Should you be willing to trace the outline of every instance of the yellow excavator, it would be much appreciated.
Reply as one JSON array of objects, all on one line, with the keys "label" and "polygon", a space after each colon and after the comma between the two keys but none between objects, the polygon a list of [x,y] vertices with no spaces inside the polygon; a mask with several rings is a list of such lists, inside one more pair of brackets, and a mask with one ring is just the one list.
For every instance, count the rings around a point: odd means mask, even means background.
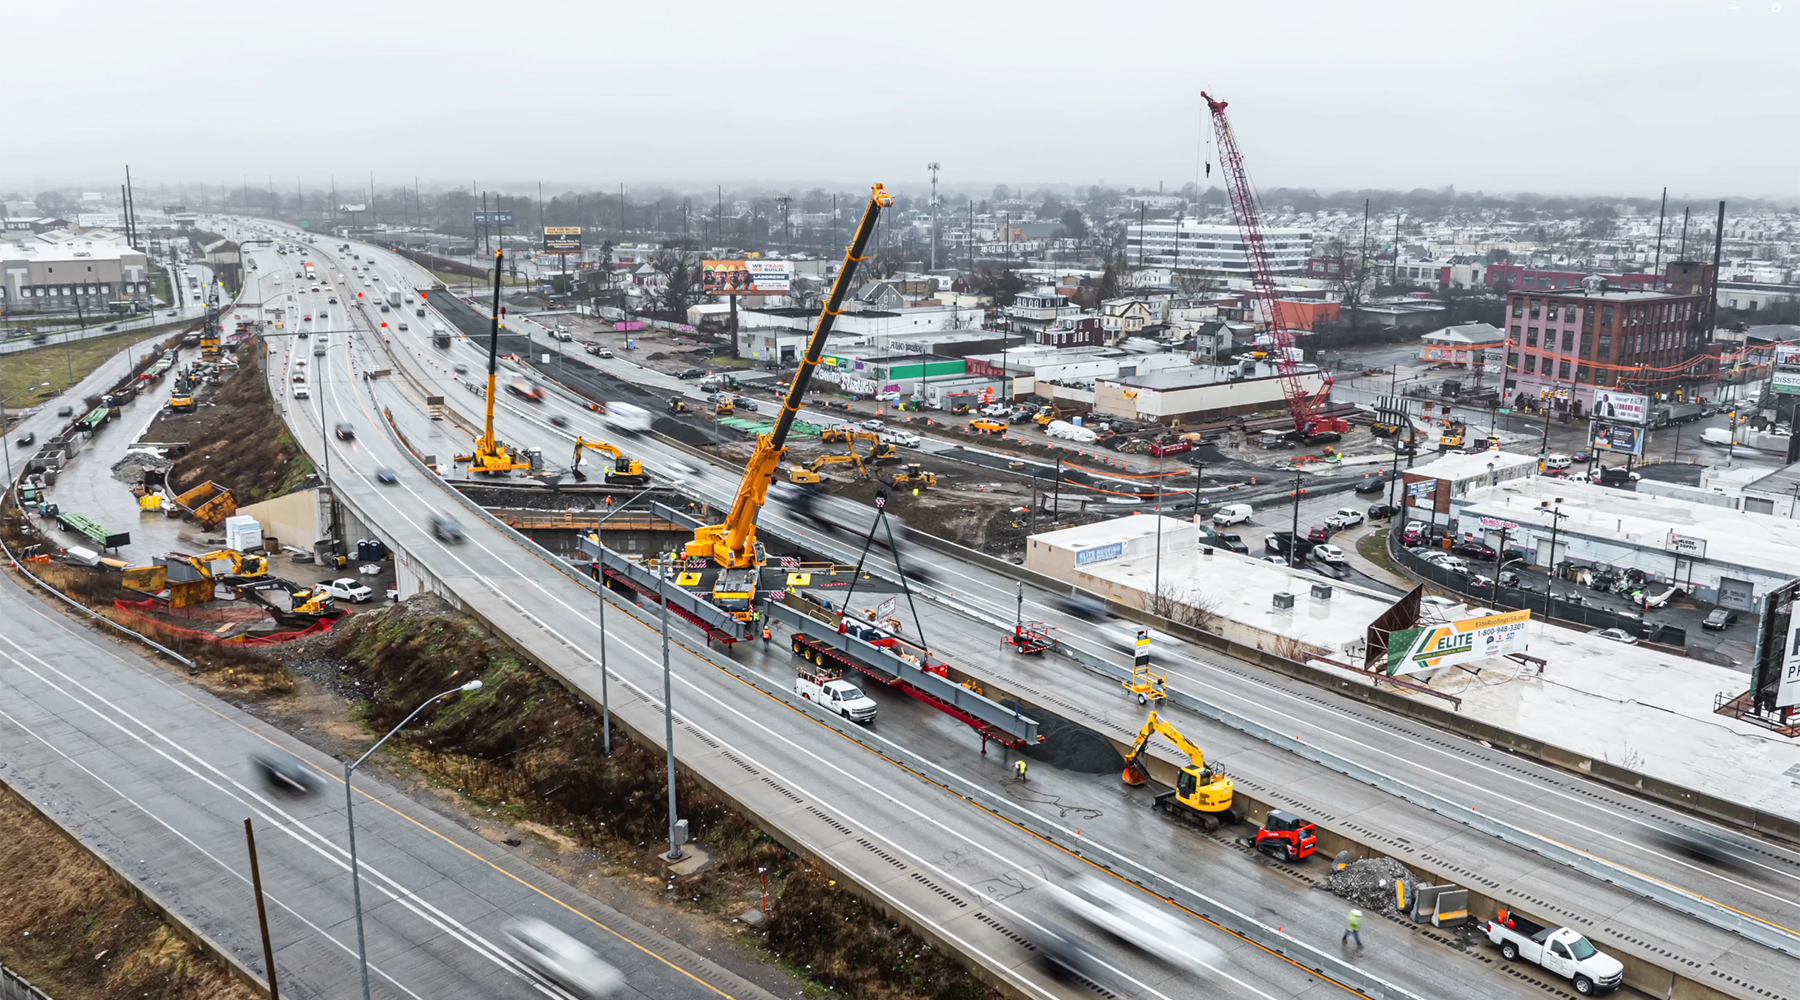
[{"label": "yellow excavator", "polygon": [[830,292],[775,423],[770,432],[759,434],[727,518],[722,523],[700,526],[683,551],[688,558],[707,558],[721,568],[714,581],[713,602],[741,621],[750,622],[765,552],[757,537],[756,520],[787,451],[786,440],[794,424],[836,318],[851,287],[882,210],[893,203],[893,197],[881,184],[877,184]]},{"label": "yellow excavator", "polygon": [[906,465],[892,478],[890,485],[897,487],[909,487],[920,489],[938,486],[938,481],[935,473],[925,470],[922,463],[913,462]]},{"label": "yellow excavator", "polygon": [[528,471],[533,467],[530,455],[508,447],[496,437],[494,425],[497,383],[498,334],[500,327],[501,301],[501,279],[504,250],[495,250],[494,281],[486,398],[486,420],[484,434],[477,440],[472,454],[454,456],[455,463],[469,463],[471,473],[503,474],[515,471]]},{"label": "yellow excavator", "polygon": [[571,471],[577,481],[587,478],[580,470],[584,450],[593,450],[610,456],[613,460],[612,466],[602,474],[607,484],[626,486],[641,486],[647,484],[648,476],[641,461],[627,458],[619,448],[605,441],[591,441],[578,436],[575,442],[573,457],[571,461]]},{"label": "yellow excavator", "polygon": [[847,454],[832,454],[819,457],[803,465],[796,464],[788,467],[789,481],[796,484],[817,484],[823,481],[819,470],[835,464],[854,463],[859,471],[859,478],[866,478],[868,473],[861,457],[853,451]]},{"label": "yellow excavator", "polygon": [[230,561],[232,567],[231,572],[225,575],[246,579],[255,579],[269,576],[269,565],[266,557],[258,554],[246,554],[231,550],[215,550],[189,557],[187,561],[197,571],[207,578],[214,578],[211,563],[222,560]]},{"label": "yellow excavator", "polygon": [[1155,806],[1176,817],[1211,830],[1223,824],[1235,823],[1237,818],[1233,810],[1235,783],[1220,770],[1208,765],[1203,750],[1153,710],[1134,741],[1125,761],[1122,779],[1126,785],[1141,786],[1149,780],[1141,760],[1152,734],[1161,734],[1189,756],[1190,762],[1180,770],[1175,789],[1158,794],[1155,799]]},{"label": "yellow excavator", "polygon": [[898,460],[899,456],[896,445],[890,441],[883,441],[877,433],[843,425],[832,425],[821,430],[821,440],[827,443],[845,442],[850,444],[853,452],[857,441],[866,441],[869,445],[869,453],[864,457],[864,461],[891,461]]}]

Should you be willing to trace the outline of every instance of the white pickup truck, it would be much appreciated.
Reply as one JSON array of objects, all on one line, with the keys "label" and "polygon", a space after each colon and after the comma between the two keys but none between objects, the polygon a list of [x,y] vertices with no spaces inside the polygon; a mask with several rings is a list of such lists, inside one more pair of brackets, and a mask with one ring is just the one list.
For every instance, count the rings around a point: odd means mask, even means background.
[{"label": "white pickup truck", "polygon": [[1510,961],[1522,959],[1538,964],[1546,970],[1571,980],[1576,993],[1586,996],[1610,993],[1623,984],[1624,968],[1620,961],[1598,950],[1580,933],[1568,927],[1547,927],[1511,911],[1502,909],[1494,920],[1488,921],[1484,929],[1490,941],[1500,947],[1503,957]]},{"label": "white pickup truck", "polygon": [[831,672],[802,673],[795,680],[795,691],[797,695],[851,721],[865,724],[873,721],[878,711],[878,704],[861,691],[856,685]]}]

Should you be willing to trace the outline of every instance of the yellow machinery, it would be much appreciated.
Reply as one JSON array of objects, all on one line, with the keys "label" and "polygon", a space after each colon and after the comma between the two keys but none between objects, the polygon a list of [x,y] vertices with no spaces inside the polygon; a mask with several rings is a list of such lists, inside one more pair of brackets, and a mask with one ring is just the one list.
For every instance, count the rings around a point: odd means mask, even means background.
[{"label": "yellow machinery", "polygon": [[233,550],[215,550],[187,558],[188,563],[204,576],[210,578],[214,576],[211,567],[212,562],[226,560],[231,561],[232,569],[228,575],[246,579],[253,579],[267,576],[269,572],[268,560],[264,555],[251,554],[247,555]]},{"label": "yellow machinery", "polygon": [[227,518],[235,514],[238,506],[234,495],[230,489],[209,480],[182,493],[174,498],[178,508],[193,516],[202,526],[210,529],[222,523]]},{"label": "yellow machinery", "polygon": [[820,470],[826,467],[837,464],[854,463],[857,467],[860,478],[867,478],[868,472],[861,457],[853,451],[847,454],[835,454],[822,456],[804,465],[792,465],[788,467],[789,481],[798,484],[816,484],[822,481]]},{"label": "yellow machinery", "polygon": [[756,519],[786,453],[786,442],[843,301],[849,291],[882,209],[893,203],[893,195],[877,183],[836,278],[773,428],[759,437],[724,523],[700,526],[685,548],[686,557],[710,559],[721,568],[714,585],[714,602],[742,621],[750,621],[759,574],[766,557],[757,536]]},{"label": "yellow machinery", "polygon": [[822,429],[821,440],[828,443],[841,442],[850,442],[852,452],[857,441],[866,441],[870,446],[868,454],[863,458],[867,461],[897,461],[899,457],[896,445],[891,442],[884,442],[877,433],[843,425],[835,425]]},{"label": "yellow machinery", "polygon": [[903,469],[894,476],[891,485],[896,487],[909,486],[918,489],[929,487],[936,487],[938,483],[935,473],[925,470],[921,463],[908,463]]},{"label": "yellow machinery", "polygon": [[1233,810],[1235,783],[1221,771],[1208,765],[1203,750],[1153,710],[1134,741],[1126,758],[1122,779],[1128,785],[1141,786],[1149,780],[1140,760],[1152,735],[1161,734],[1191,758],[1178,775],[1175,789],[1156,796],[1155,804],[1173,815],[1211,830],[1223,823],[1236,822]]},{"label": "yellow machinery", "polygon": [[672,397],[669,401],[669,409],[672,414],[682,414],[687,412],[686,402],[684,398],[678,396]]},{"label": "yellow machinery", "polygon": [[575,442],[573,457],[571,461],[571,470],[576,480],[585,480],[586,476],[579,471],[585,449],[590,449],[608,455],[613,459],[612,467],[602,475],[606,483],[627,486],[643,486],[649,481],[641,461],[627,458],[619,448],[605,441],[590,441],[578,436]]},{"label": "yellow machinery", "polygon": [[453,457],[456,463],[469,463],[472,473],[501,474],[532,469],[530,455],[515,451],[497,439],[494,427],[497,381],[498,334],[500,329],[501,299],[501,278],[504,250],[496,250],[494,265],[494,281],[486,398],[486,420],[484,433],[477,441],[472,454]]},{"label": "yellow machinery", "polygon": [[735,414],[735,397],[727,392],[721,396],[715,407],[715,415],[721,417]]},{"label": "yellow machinery", "polygon": [[190,412],[196,407],[192,393],[184,390],[172,393],[167,406],[171,412]]},{"label": "yellow machinery", "polygon": [[1460,421],[1452,421],[1447,424],[1440,437],[1440,451],[1463,447],[1467,432],[1466,425]]}]

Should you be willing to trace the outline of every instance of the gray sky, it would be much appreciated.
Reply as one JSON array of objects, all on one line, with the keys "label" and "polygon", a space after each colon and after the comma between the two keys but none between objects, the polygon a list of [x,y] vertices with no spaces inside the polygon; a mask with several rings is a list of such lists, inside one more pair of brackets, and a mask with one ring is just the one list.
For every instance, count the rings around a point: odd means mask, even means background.
[{"label": "gray sky", "polygon": [[935,159],[950,189],[1053,183],[1178,187],[1196,176],[1203,88],[1230,102],[1234,126],[1257,186],[1364,187],[1633,194],[1795,196],[1800,188],[1800,0],[1454,3],[976,2],[892,4],[438,3],[130,3],[94,0],[76,9],[53,3],[11,5],[0,190],[27,192],[49,185],[117,186],[125,162],[144,183],[198,182],[306,187],[401,182],[566,187],[624,183],[919,184]]}]

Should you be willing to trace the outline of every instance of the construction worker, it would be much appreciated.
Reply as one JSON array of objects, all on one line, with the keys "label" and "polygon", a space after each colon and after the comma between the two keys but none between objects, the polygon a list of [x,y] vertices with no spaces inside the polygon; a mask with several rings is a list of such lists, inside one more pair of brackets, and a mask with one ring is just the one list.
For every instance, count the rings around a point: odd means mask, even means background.
[{"label": "construction worker", "polygon": [[1022,783],[1026,783],[1027,762],[1022,758],[1015,762],[1015,770],[1018,780]]},{"label": "construction worker", "polygon": [[1346,944],[1354,937],[1357,948],[1362,949],[1363,945],[1360,935],[1360,930],[1363,915],[1360,909],[1353,908],[1349,914],[1346,929],[1340,942]]},{"label": "construction worker", "polygon": [[762,640],[766,651],[770,647],[772,636],[772,628],[766,624],[762,630]]}]

